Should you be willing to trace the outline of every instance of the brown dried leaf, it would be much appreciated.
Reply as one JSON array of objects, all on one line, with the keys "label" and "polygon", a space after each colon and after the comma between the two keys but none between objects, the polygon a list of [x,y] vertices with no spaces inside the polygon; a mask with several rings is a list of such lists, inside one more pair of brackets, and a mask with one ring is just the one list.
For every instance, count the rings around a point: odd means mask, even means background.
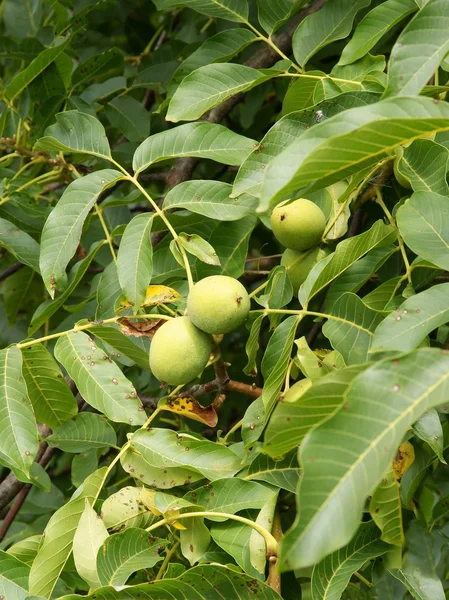
[{"label": "brown dried leaf", "polygon": [[146,337],[150,339],[154,336],[156,332],[166,321],[165,319],[161,319],[144,321],[132,321],[127,318],[122,318],[119,323],[120,327],[122,333],[128,336],[137,337]]},{"label": "brown dried leaf", "polygon": [[194,397],[190,396],[185,397],[169,398],[166,403],[162,408],[165,410],[179,414],[207,425],[210,427],[215,427],[218,421],[218,416],[213,405],[204,408]]}]

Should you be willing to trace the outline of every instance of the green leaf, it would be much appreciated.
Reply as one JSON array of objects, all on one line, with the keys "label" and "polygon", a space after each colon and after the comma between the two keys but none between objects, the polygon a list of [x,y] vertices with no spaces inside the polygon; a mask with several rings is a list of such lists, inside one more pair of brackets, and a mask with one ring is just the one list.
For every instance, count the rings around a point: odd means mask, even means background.
[{"label": "green leaf", "polygon": [[348,545],[326,557],[314,567],[312,574],[311,585],[312,596],[313,600],[337,600],[346,588],[353,574],[363,567],[368,561],[384,554],[388,549],[388,545],[379,540],[379,531],[372,521],[361,525],[356,535]]},{"label": "green leaf", "polygon": [[150,115],[141,102],[129,96],[117,96],[105,106],[105,113],[112,126],[116,128],[131,142],[138,142],[149,135],[150,125]]},{"label": "green leaf", "polygon": [[145,350],[119,331],[119,330],[115,325],[107,326],[103,326],[94,326],[89,329],[90,333],[119,352],[118,357],[122,354],[134,362],[140,367],[146,370],[149,370],[149,363],[148,352]]},{"label": "green leaf", "polygon": [[245,348],[248,359],[247,365],[244,367],[243,371],[246,375],[257,374],[257,365],[256,361],[259,348],[259,340],[261,328],[265,314],[261,314],[256,317],[251,326],[251,328],[247,343]]},{"label": "green leaf", "polygon": [[305,4],[307,0],[279,0],[275,3],[262,0],[257,0],[259,22],[268,34],[271,35]]},{"label": "green leaf", "polygon": [[157,489],[170,489],[176,486],[180,486],[192,483],[203,478],[201,474],[191,470],[190,468],[168,466],[164,468],[158,466],[154,466],[145,460],[141,454],[131,449],[125,452],[121,458],[121,464],[124,470],[141,483]]},{"label": "green leaf", "polygon": [[357,26],[351,39],[342,52],[339,64],[344,65],[349,64],[366,55],[376,44],[381,38],[400,22],[405,18],[417,10],[417,6],[414,0],[388,0],[370,10]]},{"label": "green leaf", "polygon": [[203,66],[219,62],[227,62],[246,47],[258,39],[252,31],[242,28],[235,28],[222,31],[206,39],[199,48],[187,56],[175,72],[172,78],[170,85],[175,86],[187,75],[193,71]]},{"label": "green leaf", "polygon": [[226,19],[230,21],[245,22],[248,20],[248,5],[247,0],[153,0],[158,10],[162,10],[180,6],[185,6],[197,11],[210,17]]},{"label": "green leaf", "polygon": [[145,506],[142,502],[141,494],[146,490],[141,487],[125,486],[115,493],[111,494],[103,503],[101,516],[106,527],[115,531],[121,531],[126,528],[139,527],[146,527],[154,521],[154,516]]},{"label": "green leaf", "polygon": [[221,266],[221,263],[217,253],[211,244],[210,244],[200,236],[196,234],[192,234],[180,233],[178,239],[179,242],[187,252],[197,257],[200,261],[213,266]]},{"label": "green leaf", "polygon": [[403,153],[397,165],[397,169],[405,178],[409,180],[414,191],[424,191],[435,192],[446,196],[449,190],[446,180],[446,175],[448,168],[449,150],[431,140],[415,140],[411,145],[404,149]]},{"label": "green leaf", "polygon": [[198,180],[194,180],[181,183],[167,193],[165,197],[163,205],[163,209],[181,208],[185,208],[195,213],[200,214],[212,219],[216,219],[222,221],[234,221],[254,213],[257,204],[253,198],[247,196],[237,199],[231,199],[232,185],[218,181]]},{"label": "green leaf", "polygon": [[423,414],[413,427],[414,433],[431,447],[442,463],[447,464],[443,454],[444,448],[444,436],[440,418],[436,409],[432,409]]},{"label": "green leaf", "polygon": [[443,103],[437,104],[430,98],[421,98],[403,97],[384,100],[368,106],[353,108],[314,126],[301,135],[297,141],[272,160],[265,173],[260,210],[265,210],[269,205],[301,188],[312,190],[320,189],[370,166],[386,157],[395,147],[425,134],[449,129],[449,107]]},{"label": "green leaf", "polygon": [[42,51],[38,55],[28,66],[17,73],[8,84],[4,91],[6,97],[12,102],[33,81],[64,52],[66,48],[72,41],[73,34],[68,34],[63,38],[58,38],[53,42],[53,46]]},{"label": "green leaf", "polygon": [[[258,483],[236,478],[218,480],[197,489],[193,492],[188,492],[184,497],[185,500],[201,507],[205,507],[207,511],[213,511],[234,514],[246,509],[253,508],[261,509],[272,497],[274,493],[273,489]],[[219,516],[206,518],[216,521],[222,521],[226,520]]]},{"label": "green leaf", "polygon": [[[348,543],[358,527],[366,497],[372,493],[389,466],[408,428],[427,410],[442,403],[449,393],[449,357],[435,349],[420,349],[395,360],[387,359],[374,364],[358,376],[344,396],[345,408],[311,432],[301,447],[300,458],[304,474],[299,487],[298,504],[301,508],[295,523],[285,536],[282,543],[282,569],[313,565],[330,552]],[[343,509],[346,516],[345,521],[335,517]]]},{"label": "green leaf", "polygon": [[2,433],[0,437],[0,462],[12,470],[18,479],[22,481],[30,476],[30,469],[36,455],[38,442],[37,435],[37,428],[32,406],[30,402],[22,375],[22,358],[20,350],[13,346],[0,351],[0,396],[2,400],[0,407],[0,426]]},{"label": "green leaf", "polygon": [[449,215],[446,211],[447,203],[447,197],[431,192],[416,192],[397,210],[397,223],[402,237],[409,248],[421,257],[444,269],[449,269]]},{"label": "green leaf", "polygon": [[60,426],[55,428],[52,434],[45,439],[50,447],[56,447],[65,452],[77,453],[86,452],[94,448],[102,448],[117,445],[117,440],[116,433],[104,416],[93,413],[81,412]]},{"label": "green leaf", "polygon": [[151,466],[161,469],[168,467],[185,467],[202,475],[212,481],[226,477],[232,477],[240,468],[240,458],[224,445],[219,445],[204,439],[195,439],[190,436],[186,437],[171,430],[154,428],[150,431],[137,431],[132,437],[130,441],[131,448],[140,453],[145,461]]},{"label": "green leaf", "polygon": [[49,300],[42,303],[33,315],[29,329],[29,335],[31,335],[36,331],[61,307],[76,288],[84,276],[92,261],[95,257],[97,253],[104,244],[104,242],[100,242],[93,245],[87,257],[75,264],[69,275],[67,286],[63,293],[58,296],[55,300]]},{"label": "green leaf", "polygon": [[27,233],[21,230],[14,224],[0,217],[0,246],[5,248],[22,263],[29,266],[35,271],[39,273],[39,258],[40,248],[38,243]]},{"label": "green leaf", "polygon": [[192,566],[202,558],[208,549],[211,539],[211,537],[208,529],[204,523],[204,518],[200,517],[192,517],[183,519],[183,526],[187,528],[180,531],[181,551],[183,555],[189,562],[191,566]]},{"label": "green leaf", "polygon": [[384,319],[376,329],[372,344],[371,352],[398,351],[407,352],[417,347],[429,333],[449,320],[449,308],[447,304],[447,296],[449,292],[449,283],[444,283],[432,287],[407,299],[393,312]]},{"label": "green leaf", "polygon": [[425,5],[415,16],[401,33],[397,39],[391,51],[388,72],[387,87],[384,96],[396,96],[417,95],[430,79],[449,50],[449,17],[445,0],[429,0]]},{"label": "green leaf", "polygon": [[67,188],[56,206],[50,214],[46,222],[42,233],[40,263],[40,267],[45,286],[53,299],[57,288],[64,283],[66,276],[65,271],[68,264],[75,252],[81,236],[84,222],[102,191],[113,185],[124,177],[120,172],[110,169],[104,169],[87,175],[72,182]]},{"label": "green leaf", "polygon": [[21,310],[26,309],[31,305],[33,305],[36,292],[40,292],[42,288],[36,276],[36,272],[29,268],[21,268],[15,273],[9,276],[2,284],[3,301],[5,313],[8,319],[8,325],[13,325],[17,322],[17,318]]},{"label": "green leaf", "polygon": [[382,320],[382,315],[366,306],[360,298],[355,294],[348,292],[341,295],[333,304],[330,313],[334,318],[329,318],[323,327],[323,333],[329,340],[333,348],[341,353],[347,365],[362,363],[366,361],[375,330]]},{"label": "green leaf", "polygon": [[61,425],[78,413],[78,409],[76,401],[54,358],[42,344],[36,344],[22,348],[23,365],[22,370],[31,403],[37,420],[47,425],[53,429]]},{"label": "green leaf", "polygon": [[407,551],[404,558],[404,565],[402,569],[392,571],[393,575],[406,586],[412,597],[418,600],[445,600],[445,594],[442,583],[436,571],[437,553],[435,546],[435,539],[433,534],[425,530],[423,526],[417,521],[412,521],[406,536],[406,545]]},{"label": "green leaf", "polygon": [[392,468],[384,476],[381,482],[374,492],[371,499],[369,509],[371,515],[374,521],[382,533],[381,538],[386,543],[402,548],[404,541],[402,510],[402,505],[400,495],[400,486]]},{"label": "green leaf", "polygon": [[129,577],[138,570],[151,568],[163,559],[162,551],[167,544],[169,540],[156,539],[144,530],[130,527],[123,532],[115,534],[105,541],[98,553],[97,562],[98,575],[102,585],[120,586],[125,584]]},{"label": "green leaf", "polygon": [[153,215],[145,213],[136,216],[129,222],[122,237],[117,257],[117,269],[120,285],[127,299],[134,305],[136,310],[143,302],[145,298],[146,290],[151,280],[153,263],[152,265],[153,254],[150,234],[153,221]]},{"label": "green leaf", "polygon": [[96,562],[97,555],[104,542],[109,536],[106,528],[102,520],[92,507],[89,500],[86,497],[84,510],[80,518],[73,540],[73,556],[77,572],[84,579],[91,589],[95,589],[101,586],[99,573],[97,573]]},{"label": "green leaf", "polygon": [[[342,88],[329,76],[322,71],[317,70],[313,70],[307,72],[301,77],[293,81],[283,99],[282,115],[286,115],[291,112],[306,109],[326,101],[332,104],[329,100],[335,98],[342,94]],[[312,123],[320,122],[320,112],[317,117],[315,114],[315,119]],[[279,148],[278,153],[282,151],[285,148]],[[360,90],[360,85],[356,87]]]},{"label": "green leaf", "polygon": [[287,305],[292,300],[293,294],[293,288],[289,278],[285,266],[279,265],[271,270],[264,293],[259,296],[255,297],[255,301],[261,306],[266,308],[279,309]]},{"label": "green leaf", "polygon": [[244,480],[251,481],[253,480],[262,481],[279,488],[284,489],[292,493],[296,493],[297,486],[299,481],[300,473],[296,452],[292,452],[280,460],[276,460],[264,454],[259,454],[249,467],[246,475],[244,475]]},{"label": "green leaf", "polygon": [[88,477],[70,500],[53,514],[45,529],[45,534],[43,538],[36,557],[32,565],[30,575],[30,595],[42,596],[46,598],[50,598],[55,585],[72,551],[73,540],[82,515],[85,509],[86,499],[91,506],[103,483],[107,472],[107,468],[101,468]]},{"label": "green leaf", "polygon": [[394,240],[396,236],[395,229],[379,220],[367,231],[359,235],[345,240],[339,243],[335,252],[322,260],[311,270],[305,282],[301,285],[298,296],[301,304],[305,306],[307,302],[358,261],[363,256],[375,248],[382,248],[390,245]]},{"label": "green leaf", "polygon": [[87,80],[102,74],[106,73],[111,70],[119,68],[123,66],[123,54],[119,48],[113,47],[100,54],[94,54],[76,68],[71,77],[72,88],[76,87]]},{"label": "green leaf", "polygon": [[252,403],[245,413],[242,426],[242,437],[246,447],[259,438],[268,422],[271,413],[275,406],[285,378],[285,374],[290,358],[297,327],[299,322],[297,316],[290,316],[278,326],[269,341],[262,362],[262,372],[265,380],[262,395]]},{"label": "green leaf", "polygon": [[303,68],[310,58],[322,48],[334,41],[342,39],[348,36],[352,28],[353,21],[358,12],[370,4],[370,0],[354,0],[348,3],[346,0],[335,0],[325,4],[323,8],[305,18],[299,25],[294,34],[292,43],[294,56],[299,65]]},{"label": "green leaf", "polygon": [[288,403],[282,402],[277,405],[272,415],[265,433],[264,452],[275,457],[285,454],[299,445],[309,431],[311,431],[322,422],[328,419],[340,409],[344,402],[344,395],[355,377],[361,373],[366,366],[358,365],[345,368],[341,370],[332,372],[317,380],[313,384],[296,402]]},{"label": "green leaf", "polygon": [[263,72],[244,65],[232,63],[217,63],[210,65],[206,65],[194,71],[183,79],[173,96],[170,102],[166,119],[173,122],[184,120],[190,121],[198,119],[208,110],[220,104],[233,95],[246,91],[270,79],[278,74],[277,70]]},{"label": "green leaf", "polygon": [[153,164],[166,159],[177,157],[195,157],[211,159],[224,164],[235,165],[241,164],[257,143],[253,140],[237,134],[220,124],[204,123],[190,123],[165,131],[155,134],[146,139],[136,150],[133,160],[133,168],[136,176]]},{"label": "green leaf", "polygon": [[142,425],[145,421],[145,413],[133,385],[123,374],[118,367],[104,352],[96,346],[91,338],[82,331],[70,332],[58,339],[55,348],[55,357],[66,369],[70,376],[75,382],[83,398],[92,406],[104,414],[113,421]]},{"label": "green leaf", "polygon": [[14,556],[1,550],[0,553],[0,595],[9,600],[24,600],[29,597],[28,588],[28,584],[30,568],[29,566]]},{"label": "green leaf", "polygon": [[45,136],[36,142],[33,149],[37,152],[42,151],[48,151],[77,152],[96,156],[109,160],[111,156],[109,145],[104,128],[100,121],[92,116],[75,110],[71,110],[56,115],[56,124],[52,125],[45,130]]},{"label": "green leaf", "polygon": [[[35,535],[26,538],[14,544],[8,548],[7,553],[15,557],[25,563],[31,565],[37,553],[41,540],[41,535]],[[26,586],[28,589],[28,580]]]},{"label": "green leaf", "polygon": [[366,305],[374,310],[380,311],[384,311],[392,299],[397,290],[401,280],[401,275],[384,282],[381,284],[371,292],[364,296],[363,300]]},{"label": "green leaf", "polygon": [[257,593],[257,600],[281,600],[279,594],[267,585],[237,570],[213,563],[212,565],[200,565],[188,570],[175,579],[169,578],[152,582],[150,588],[148,583],[128,587],[119,592],[112,587],[107,587],[96,590],[91,595],[83,596],[75,594],[61,597],[60,600],[77,600],[81,598],[94,598],[98,600],[136,600],[146,597],[161,600],[166,598],[172,600],[191,600],[203,598],[210,600],[220,600],[224,597],[234,600],[253,600]]},{"label": "green leaf", "polygon": [[117,268],[116,262],[112,261],[106,267],[100,277],[97,289],[97,304],[96,319],[99,320],[115,317],[115,302],[122,292],[118,279]]},{"label": "green leaf", "polygon": [[[285,116],[275,123],[262,139],[260,144],[256,146],[242,164],[235,179],[232,193],[232,197],[237,197],[245,192],[259,198],[261,190],[265,169],[272,159],[294,143],[301,134],[321,120],[328,118],[348,109],[369,104],[378,100],[378,95],[366,92],[348,92],[330,101],[325,101],[316,106],[316,110],[298,110]],[[300,88],[304,87],[305,83],[301,78]],[[303,108],[302,103],[298,108]]]}]

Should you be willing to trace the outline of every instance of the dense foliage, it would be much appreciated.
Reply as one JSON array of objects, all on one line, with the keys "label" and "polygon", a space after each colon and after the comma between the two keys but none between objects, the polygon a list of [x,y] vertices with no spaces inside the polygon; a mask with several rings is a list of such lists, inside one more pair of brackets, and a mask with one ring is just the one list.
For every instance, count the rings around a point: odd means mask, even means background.
[{"label": "dense foliage", "polygon": [[0,304],[0,600],[92,597],[98,600],[152,599],[375,600],[443,600],[449,596],[448,459],[449,433],[449,166],[449,0],[3,0],[0,6]]}]

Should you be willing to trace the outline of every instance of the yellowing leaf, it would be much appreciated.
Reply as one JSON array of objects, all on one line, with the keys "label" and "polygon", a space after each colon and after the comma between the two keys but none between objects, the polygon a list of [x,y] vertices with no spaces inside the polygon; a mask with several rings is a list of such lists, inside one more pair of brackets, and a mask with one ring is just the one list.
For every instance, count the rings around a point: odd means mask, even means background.
[{"label": "yellowing leaf", "polygon": [[182,297],[177,291],[172,288],[162,285],[150,285],[147,287],[145,299],[141,306],[151,306],[159,304],[174,302]]},{"label": "yellowing leaf", "polygon": [[414,462],[415,456],[414,448],[410,442],[405,442],[400,445],[393,461],[393,471],[396,479],[401,479],[404,474],[412,464]]},{"label": "yellowing leaf", "polygon": [[205,424],[211,427],[215,427],[218,421],[218,416],[213,405],[203,407],[193,396],[185,396],[187,397],[168,398],[166,403],[162,408],[165,410],[173,412],[194,420]]}]

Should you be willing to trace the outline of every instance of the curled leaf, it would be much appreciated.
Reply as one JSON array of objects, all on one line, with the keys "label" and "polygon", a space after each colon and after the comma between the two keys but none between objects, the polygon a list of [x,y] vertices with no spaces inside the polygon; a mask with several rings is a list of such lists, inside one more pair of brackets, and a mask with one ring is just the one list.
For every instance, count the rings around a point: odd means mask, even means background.
[{"label": "curled leaf", "polygon": [[126,318],[120,319],[120,328],[122,333],[129,336],[136,337],[147,337],[150,339],[154,336],[157,330],[165,323],[164,319],[151,320],[147,321],[132,321]]},{"label": "curled leaf", "polygon": [[193,396],[185,396],[187,397],[168,398],[162,409],[182,415],[191,419],[205,424],[210,427],[215,427],[218,421],[218,416],[213,405],[203,407]]}]

